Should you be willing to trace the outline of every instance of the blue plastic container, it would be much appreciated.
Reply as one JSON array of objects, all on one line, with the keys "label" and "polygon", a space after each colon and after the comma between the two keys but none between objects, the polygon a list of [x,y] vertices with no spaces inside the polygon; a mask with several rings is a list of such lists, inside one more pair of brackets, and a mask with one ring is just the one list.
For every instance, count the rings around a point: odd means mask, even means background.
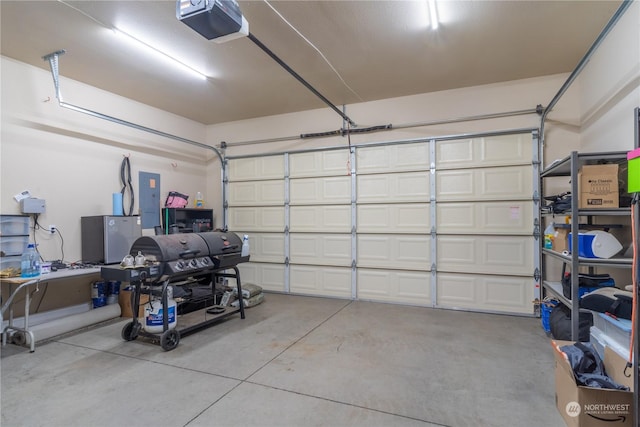
[{"label": "blue plastic container", "polygon": [[543,301],[541,305],[541,320],[542,326],[546,333],[550,333],[550,327],[549,318],[550,314],[554,307],[560,303],[554,300],[549,300],[547,301]]},{"label": "blue plastic container", "polygon": [[111,280],[108,282],[107,291],[107,295],[119,295],[120,291],[121,281]]},{"label": "blue plastic container", "polygon": [[103,307],[107,304],[106,289],[106,285],[104,281],[97,281],[92,283],[92,290],[91,297],[92,295],[93,308]]},{"label": "blue plastic container", "polygon": [[[592,235],[579,233],[578,238],[578,253],[579,257],[590,258],[597,258],[593,252],[593,241],[596,235]],[[572,233],[569,233],[568,238],[568,247],[570,252],[572,252]]]}]

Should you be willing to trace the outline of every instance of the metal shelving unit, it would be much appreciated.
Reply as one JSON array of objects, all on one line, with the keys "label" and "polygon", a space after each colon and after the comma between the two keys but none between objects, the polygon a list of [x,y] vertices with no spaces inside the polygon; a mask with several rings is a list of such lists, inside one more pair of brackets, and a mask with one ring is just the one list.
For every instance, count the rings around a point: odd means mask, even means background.
[{"label": "metal shelving unit", "polygon": [[[566,215],[571,217],[571,247],[578,248],[579,231],[584,224],[580,224],[579,220],[582,216],[590,218],[605,216],[631,216],[631,208],[607,209],[579,209],[578,172],[583,165],[606,163],[626,163],[626,156],[627,152],[581,153],[574,151],[569,156],[553,163],[540,173],[541,182],[540,189],[544,192],[544,182],[546,178],[555,177],[570,177],[572,198],[570,211],[558,215]],[[616,257],[609,259],[585,258],[579,257],[577,249],[567,255],[542,247],[541,252],[542,277],[545,278],[545,257],[551,257],[559,260],[569,266],[571,272],[578,272],[580,267],[603,268],[618,268],[631,269],[634,261],[630,258]],[[563,304],[571,309],[571,332],[572,340],[577,341],[579,336],[579,274],[571,274],[571,298],[564,297],[562,285],[559,281],[542,280],[543,298],[545,293],[550,294]],[[546,213],[542,215],[552,215]],[[540,239],[542,245],[543,239]]]}]

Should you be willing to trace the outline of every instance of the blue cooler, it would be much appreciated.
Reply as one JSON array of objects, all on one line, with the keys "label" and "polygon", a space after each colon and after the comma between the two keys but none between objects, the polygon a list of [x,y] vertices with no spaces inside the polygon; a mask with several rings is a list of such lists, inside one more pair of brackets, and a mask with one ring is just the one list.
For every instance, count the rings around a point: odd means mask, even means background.
[{"label": "blue cooler", "polygon": [[[594,230],[586,233],[579,233],[578,238],[578,253],[580,257],[589,258],[602,258],[607,259],[612,257],[621,251],[623,248],[620,242],[611,234],[607,232],[599,230]],[[569,233],[568,244],[569,250],[572,251],[572,242],[571,233]]]},{"label": "blue cooler", "polygon": [[[598,258],[593,252],[593,243],[595,235],[579,233],[578,238],[578,253],[579,257],[590,258]],[[572,233],[569,233],[568,238],[568,247],[570,252],[572,252]]]}]

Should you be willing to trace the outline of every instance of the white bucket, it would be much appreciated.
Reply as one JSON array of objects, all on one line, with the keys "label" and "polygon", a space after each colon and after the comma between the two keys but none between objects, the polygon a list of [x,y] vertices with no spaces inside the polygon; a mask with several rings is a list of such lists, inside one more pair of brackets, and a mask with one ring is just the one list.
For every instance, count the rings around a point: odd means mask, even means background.
[{"label": "white bucket", "polygon": [[[145,304],[144,309],[145,316],[143,324],[145,331],[152,333],[160,333],[164,332],[163,323],[163,311],[164,309],[161,298],[151,300]],[[168,286],[167,291],[168,309],[167,313],[168,321],[168,329],[174,329],[177,324],[177,305],[173,297],[172,287]]]}]

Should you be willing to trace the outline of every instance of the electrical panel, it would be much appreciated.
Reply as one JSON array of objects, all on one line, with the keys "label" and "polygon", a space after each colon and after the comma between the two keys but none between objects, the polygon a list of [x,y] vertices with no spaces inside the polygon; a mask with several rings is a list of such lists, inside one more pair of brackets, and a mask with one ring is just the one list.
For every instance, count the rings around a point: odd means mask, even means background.
[{"label": "electrical panel", "polygon": [[25,198],[20,201],[21,212],[25,214],[40,214],[44,213],[46,208],[46,204],[44,199],[32,198]]}]

